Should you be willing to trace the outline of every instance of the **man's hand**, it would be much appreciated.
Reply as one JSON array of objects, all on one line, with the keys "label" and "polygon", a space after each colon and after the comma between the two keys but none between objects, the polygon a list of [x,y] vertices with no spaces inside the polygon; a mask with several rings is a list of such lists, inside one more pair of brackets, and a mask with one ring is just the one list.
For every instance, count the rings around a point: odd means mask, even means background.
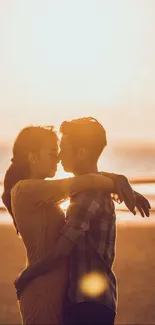
[{"label": "man's hand", "polygon": [[151,216],[150,215],[150,211],[151,207],[149,202],[144,196],[139,193],[135,191],[134,192],[136,203],[136,207],[137,209],[140,213],[143,218],[146,216],[147,217]]},{"label": "man's hand", "polygon": [[52,252],[48,252],[46,256],[42,259],[29,266],[24,270],[22,272],[15,281],[14,283],[18,300],[19,300],[25,288],[30,282],[31,281],[37,277],[43,275],[48,272],[49,272],[54,268],[56,264],[60,259],[61,258],[67,258],[71,252],[74,246],[78,240],[83,234],[83,231],[75,229],[67,225],[64,225],[60,232],[61,234],[56,244],[51,251]]}]

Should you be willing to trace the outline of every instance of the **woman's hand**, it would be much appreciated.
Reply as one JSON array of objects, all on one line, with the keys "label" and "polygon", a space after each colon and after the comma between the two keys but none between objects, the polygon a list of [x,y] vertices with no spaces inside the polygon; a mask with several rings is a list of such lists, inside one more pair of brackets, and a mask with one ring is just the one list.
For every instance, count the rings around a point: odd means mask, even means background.
[{"label": "woman's hand", "polygon": [[151,216],[150,215],[150,211],[151,207],[149,202],[144,196],[139,193],[135,191],[134,192],[134,193],[136,201],[136,208],[140,213],[143,218],[146,216],[147,217]]},{"label": "woman's hand", "polygon": [[126,177],[123,175],[116,175],[115,180],[115,193],[117,193],[119,199],[117,200],[119,201],[118,203],[124,202],[127,207],[134,215],[136,214],[135,210],[136,204],[136,200],[134,192],[128,181],[127,177]]},{"label": "woman's hand", "polygon": [[127,178],[125,176],[121,175],[117,175],[115,179],[116,188],[117,198],[114,194],[114,198],[118,204],[119,203],[124,202],[129,210],[135,215],[136,215],[136,211],[135,208],[139,211],[142,217],[144,218],[145,216],[148,217],[150,216],[150,211],[151,207],[149,202],[144,196],[137,192],[133,190],[129,183]]}]

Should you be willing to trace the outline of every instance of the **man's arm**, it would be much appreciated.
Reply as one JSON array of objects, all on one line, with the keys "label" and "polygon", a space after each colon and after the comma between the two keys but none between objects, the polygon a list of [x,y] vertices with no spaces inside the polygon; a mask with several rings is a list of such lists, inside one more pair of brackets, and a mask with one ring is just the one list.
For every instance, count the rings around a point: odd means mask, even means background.
[{"label": "man's arm", "polygon": [[[57,260],[63,257],[67,257],[80,237],[84,235],[83,224],[89,223],[90,219],[95,218],[97,212],[101,205],[95,199],[95,193],[93,190],[92,197],[91,193],[87,194],[78,194],[76,202],[72,207],[72,213],[67,224],[62,228],[60,232],[61,234],[59,239],[54,248],[45,258],[26,268],[17,279],[15,282],[16,292],[19,299],[24,289],[29,282],[38,276],[40,276],[51,270],[54,266]],[[96,195],[97,198],[97,192]]]}]

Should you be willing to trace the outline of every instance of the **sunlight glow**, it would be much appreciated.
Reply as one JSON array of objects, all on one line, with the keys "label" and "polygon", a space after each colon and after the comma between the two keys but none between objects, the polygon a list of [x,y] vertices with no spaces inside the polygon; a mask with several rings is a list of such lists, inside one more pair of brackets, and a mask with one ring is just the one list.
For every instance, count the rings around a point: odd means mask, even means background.
[{"label": "sunlight glow", "polygon": [[64,210],[65,213],[70,203],[70,200],[67,200],[65,201],[64,202],[60,204],[61,209]]},{"label": "sunlight glow", "polygon": [[96,297],[104,293],[108,286],[107,281],[103,274],[101,274],[97,272],[92,272],[82,277],[82,278],[79,283],[80,290],[86,295],[92,297]]},{"label": "sunlight glow", "polygon": [[61,1],[54,0],[50,1],[34,0],[32,1],[0,1],[0,29],[3,31],[0,36],[1,51],[0,52],[0,81],[1,91],[0,102],[1,122],[0,137],[9,140],[23,127],[28,124],[51,124],[58,125],[65,119],[70,119],[74,117],[85,115],[93,116],[99,119],[113,135],[127,137],[155,137],[154,119],[149,117],[154,115],[155,94],[154,96],[155,72],[154,58],[155,54],[154,38],[155,24],[154,16],[155,10],[155,2],[151,0],[151,6],[148,0],[127,1],[117,0],[101,1],[97,0]]},{"label": "sunlight glow", "polygon": [[[60,162],[57,167],[57,172],[54,178],[52,179],[63,179],[73,177],[73,174],[72,173],[68,173],[64,171],[62,166]],[[65,212],[66,211],[69,205],[70,201],[69,199],[67,200],[66,200],[60,204],[61,210],[62,208]]]}]

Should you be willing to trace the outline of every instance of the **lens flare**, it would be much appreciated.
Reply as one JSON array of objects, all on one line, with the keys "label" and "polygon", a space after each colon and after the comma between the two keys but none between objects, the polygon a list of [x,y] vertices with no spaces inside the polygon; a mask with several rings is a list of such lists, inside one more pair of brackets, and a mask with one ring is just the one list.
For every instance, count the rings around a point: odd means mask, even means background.
[{"label": "lens flare", "polygon": [[87,274],[80,279],[79,285],[80,289],[82,292],[84,294],[91,297],[96,297],[104,293],[105,290],[107,289],[108,285],[107,281],[105,277],[102,273],[94,272],[90,272],[92,273]]}]

